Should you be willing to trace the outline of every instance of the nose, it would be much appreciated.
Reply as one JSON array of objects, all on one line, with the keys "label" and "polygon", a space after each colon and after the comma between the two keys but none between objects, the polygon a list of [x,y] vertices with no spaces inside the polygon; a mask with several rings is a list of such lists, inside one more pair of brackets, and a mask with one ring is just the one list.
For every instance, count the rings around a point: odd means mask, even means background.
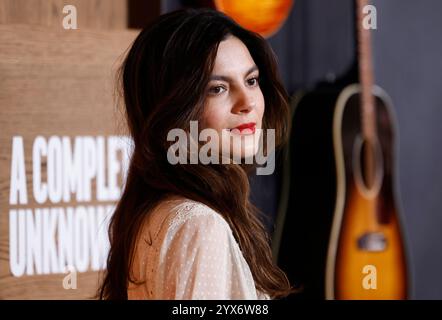
[{"label": "nose", "polygon": [[256,106],[255,100],[251,94],[247,92],[243,89],[238,93],[238,97],[236,100],[232,109],[232,113],[237,114],[246,114],[252,111]]}]

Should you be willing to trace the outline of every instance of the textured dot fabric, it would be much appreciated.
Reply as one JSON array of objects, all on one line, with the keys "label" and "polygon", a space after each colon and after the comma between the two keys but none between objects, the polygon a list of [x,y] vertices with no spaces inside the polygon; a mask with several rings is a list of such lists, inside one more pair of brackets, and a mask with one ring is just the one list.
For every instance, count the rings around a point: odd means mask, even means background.
[{"label": "textured dot fabric", "polygon": [[132,269],[132,276],[136,281],[129,284],[128,293],[128,299],[166,299],[187,300],[194,299],[203,300],[207,299],[214,300],[247,299],[252,300],[269,299],[269,296],[256,290],[252,274],[233,235],[229,225],[221,215],[209,207],[202,203],[179,197],[175,197],[171,200],[164,201],[154,209],[143,226],[137,242]]}]

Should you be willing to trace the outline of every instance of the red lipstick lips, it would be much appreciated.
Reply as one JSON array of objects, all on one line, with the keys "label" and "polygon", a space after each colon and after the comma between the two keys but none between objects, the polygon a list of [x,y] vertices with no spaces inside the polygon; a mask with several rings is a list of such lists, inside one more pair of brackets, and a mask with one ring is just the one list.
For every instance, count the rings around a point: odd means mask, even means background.
[{"label": "red lipstick lips", "polygon": [[245,123],[240,125],[236,127],[231,129],[231,131],[235,130],[235,129],[239,130],[239,133],[246,133],[245,131],[247,131],[249,133],[255,133],[256,125],[256,123],[252,122],[250,123]]}]

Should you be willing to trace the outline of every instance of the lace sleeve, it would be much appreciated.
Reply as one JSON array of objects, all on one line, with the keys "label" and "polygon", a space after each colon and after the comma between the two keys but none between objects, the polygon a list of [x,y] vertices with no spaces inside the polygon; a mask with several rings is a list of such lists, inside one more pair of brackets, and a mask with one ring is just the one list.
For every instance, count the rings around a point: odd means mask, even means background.
[{"label": "lace sleeve", "polygon": [[181,212],[172,220],[166,240],[168,243],[164,258],[164,299],[212,299],[216,300],[231,299],[257,299],[255,286],[250,270],[241,253],[228,224],[219,214],[204,206],[194,206]]}]

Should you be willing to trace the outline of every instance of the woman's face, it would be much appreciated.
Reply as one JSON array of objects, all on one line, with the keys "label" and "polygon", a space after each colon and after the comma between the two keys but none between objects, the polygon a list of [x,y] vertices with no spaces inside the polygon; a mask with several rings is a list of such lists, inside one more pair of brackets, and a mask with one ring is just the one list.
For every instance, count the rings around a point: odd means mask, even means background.
[{"label": "woman's face", "polygon": [[[239,156],[243,158],[255,155],[258,150],[260,136],[262,125],[262,120],[265,106],[264,97],[258,83],[259,71],[247,48],[242,41],[232,35],[225,40],[220,42],[210,80],[206,89],[206,96],[203,114],[202,127],[215,129],[220,137],[219,146],[223,146],[221,153]],[[226,141],[230,141],[230,150],[224,147]]]}]

